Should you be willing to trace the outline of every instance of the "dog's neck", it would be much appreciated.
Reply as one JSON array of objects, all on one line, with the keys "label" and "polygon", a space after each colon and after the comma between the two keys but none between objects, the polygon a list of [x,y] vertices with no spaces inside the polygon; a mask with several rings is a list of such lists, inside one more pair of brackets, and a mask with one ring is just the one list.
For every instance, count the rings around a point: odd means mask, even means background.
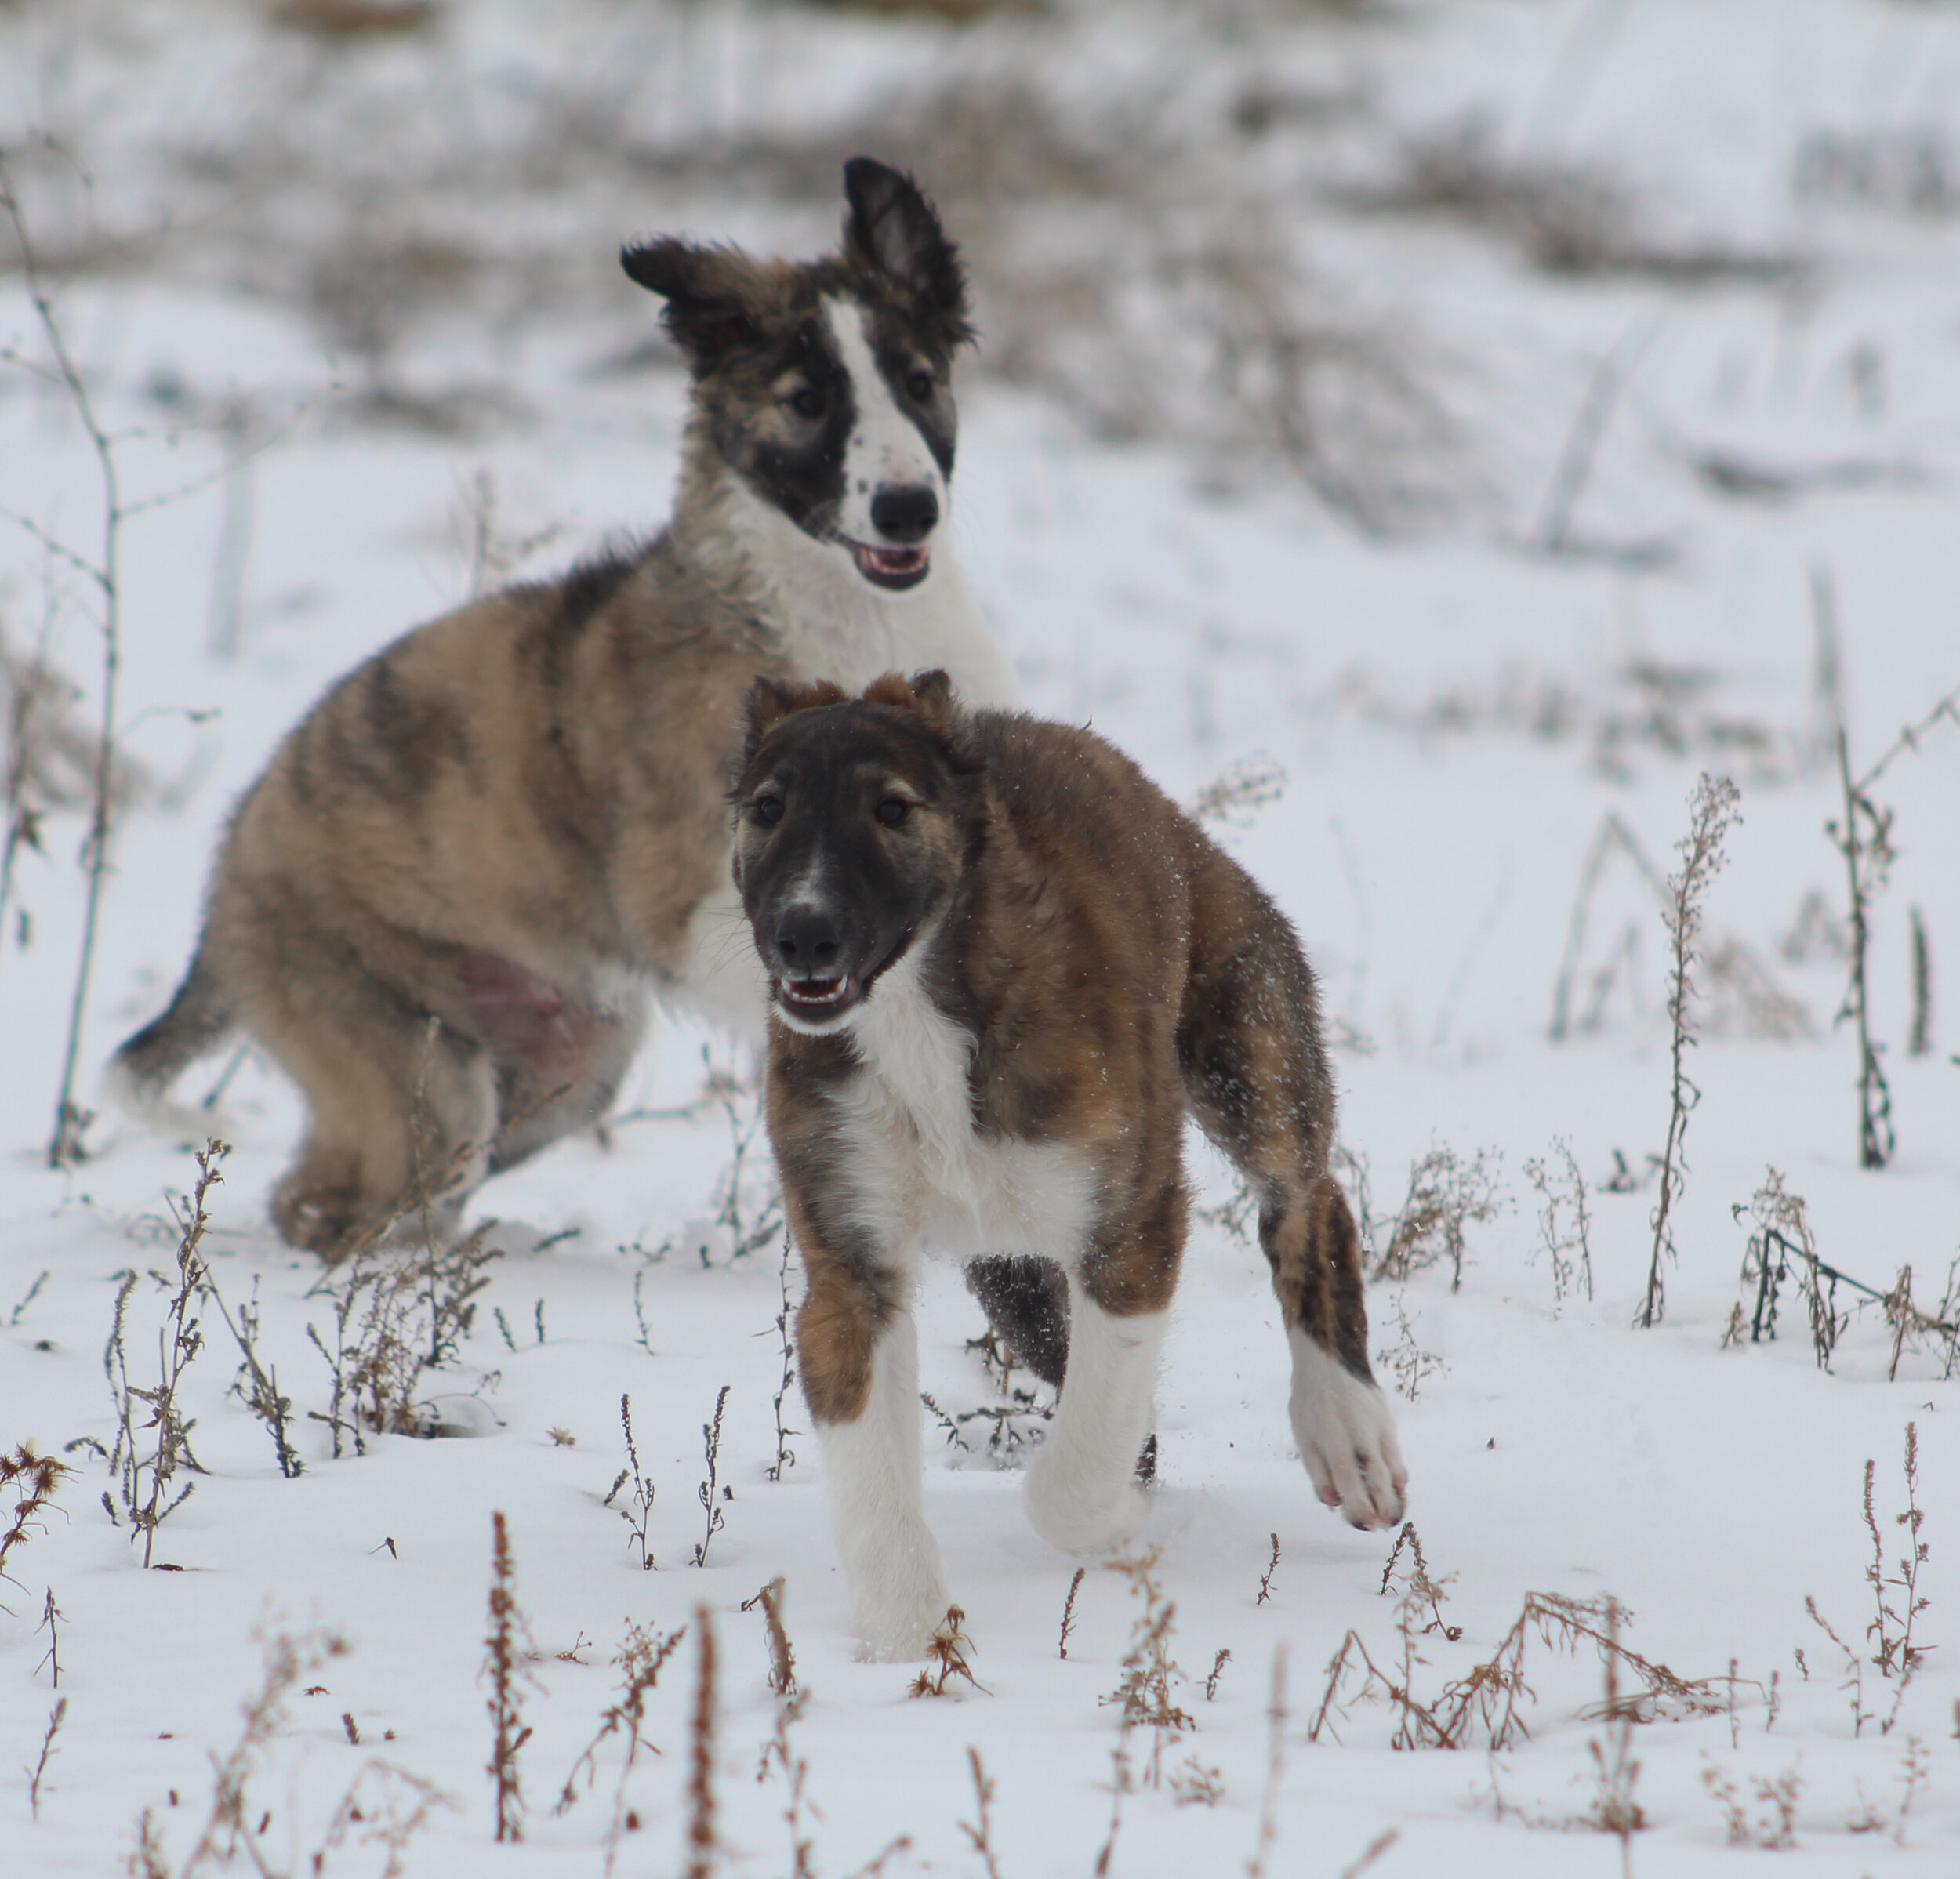
[{"label": "dog's neck", "polygon": [[848,550],[815,540],[750,487],[699,429],[691,426],[681,485],[668,539],[678,556],[731,608],[752,621],[797,674],[832,679],[854,691],[885,673],[944,666],[963,696],[975,704],[1011,706],[1018,694],[1011,669],[985,622],[944,539],[935,541],[931,573],[917,588],[905,592],[882,591],[860,575]]}]

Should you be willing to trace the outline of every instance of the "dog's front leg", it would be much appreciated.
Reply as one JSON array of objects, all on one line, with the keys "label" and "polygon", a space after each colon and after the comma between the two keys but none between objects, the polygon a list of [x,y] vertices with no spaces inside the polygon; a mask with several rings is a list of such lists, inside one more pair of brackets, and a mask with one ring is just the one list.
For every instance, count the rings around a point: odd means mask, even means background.
[{"label": "dog's front leg", "polygon": [[1139,1530],[1150,1508],[1149,1497],[1134,1481],[1137,1456],[1149,1431],[1159,1358],[1168,1316],[1163,1310],[1119,1315],[1105,1308],[1084,1286],[1071,1280],[1066,1373],[1053,1422],[1027,1473],[1024,1500],[1031,1525],[1053,1545],[1074,1554],[1102,1552],[1122,1546]]},{"label": "dog's front leg", "polygon": [[916,1329],[911,1311],[909,1274],[867,1269],[859,1262],[806,1250],[809,1290],[797,1319],[799,1362],[805,1394],[820,1441],[836,1537],[851,1593],[854,1627],[868,1659],[890,1662],[920,1658],[949,1605],[938,1544],[923,1518],[922,1459]]}]

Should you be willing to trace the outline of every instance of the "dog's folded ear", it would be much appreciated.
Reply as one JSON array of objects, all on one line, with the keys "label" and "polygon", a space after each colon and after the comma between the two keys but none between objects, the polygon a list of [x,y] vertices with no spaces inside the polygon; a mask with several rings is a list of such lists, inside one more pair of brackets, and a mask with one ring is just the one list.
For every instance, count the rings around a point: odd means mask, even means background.
[{"label": "dog's folded ear", "polygon": [[747,255],[730,246],[700,246],[673,237],[622,248],[620,259],[623,270],[635,282],[666,299],[662,321],[697,372],[728,347],[757,336],[746,290],[753,285],[757,265]]},{"label": "dog's folded ear", "polygon": [[800,711],[848,702],[850,695],[841,687],[827,679],[797,684],[760,676],[753,681],[745,697],[745,738],[742,760],[745,766],[770,731],[787,717]]},{"label": "dog's folded ear", "polygon": [[968,713],[954,694],[950,677],[945,670],[935,669],[915,673],[909,678],[896,672],[884,674],[868,687],[863,695],[864,702],[902,709],[923,720],[956,762],[964,763],[968,756],[972,726]]},{"label": "dog's folded ear", "polygon": [[972,339],[965,272],[956,247],[946,236],[934,209],[910,177],[871,158],[859,156],[845,163],[844,179],[849,212],[844,226],[846,255],[891,279],[920,313],[938,320],[949,345]]}]

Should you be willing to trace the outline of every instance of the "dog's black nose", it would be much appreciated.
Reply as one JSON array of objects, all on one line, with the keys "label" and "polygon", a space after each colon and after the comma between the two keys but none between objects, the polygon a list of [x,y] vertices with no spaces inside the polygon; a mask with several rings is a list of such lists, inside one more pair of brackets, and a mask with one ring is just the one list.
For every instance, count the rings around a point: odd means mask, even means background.
[{"label": "dog's black nose", "polygon": [[909,544],[923,540],[936,525],[939,515],[938,499],[934,490],[927,484],[908,484],[880,488],[873,496],[869,513],[874,526],[887,541]]},{"label": "dog's black nose", "polygon": [[841,944],[837,923],[827,912],[804,905],[786,911],[779,922],[775,945],[784,969],[793,974],[806,978],[822,975],[833,970]]}]

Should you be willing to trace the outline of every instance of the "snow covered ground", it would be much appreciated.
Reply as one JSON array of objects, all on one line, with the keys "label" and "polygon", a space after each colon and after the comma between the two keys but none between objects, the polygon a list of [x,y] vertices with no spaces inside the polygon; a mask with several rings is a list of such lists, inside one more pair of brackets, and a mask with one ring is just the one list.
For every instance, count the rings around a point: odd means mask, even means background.
[{"label": "snow covered ground", "polygon": [[[956,528],[1034,709],[1098,725],[1189,798],[1235,765],[1279,767],[1279,796],[1224,836],[1298,922],[1337,1021],[1344,1134],[1385,1250],[1412,1163],[1489,1151],[1490,1216],[1467,1226],[1460,1287],[1449,1260],[1370,1293],[1378,1369],[1399,1399],[1413,1520],[1459,1635],[1412,1623],[1406,1666],[1387,1543],[1312,1499],[1284,1419],[1285,1355],[1258,1253],[1218,1219],[1194,1233],[1160,1394],[1156,1505],[1145,1535],[1174,1606],[1163,1782],[1121,1796],[1115,1874],[1951,1873],[1960,1850],[1960,1438],[1950,1347],[1839,1285],[1850,1314],[1828,1372],[1793,1276],[1773,1340],[1722,1347],[1773,1167],[1802,1198],[1817,1255],[1889,1293],[1904,1266],[1921,1311],[1960,1317],[1960,724],[1936,724],[1872,792],[1897,854],[1871,922],[1872,1027],[1890,1086],[1896,1154],[1859,1167],[1832,731],[1841,707],[1856,767],[1960,685],[1960,7],[1875,0],[1417,0],[1153,9],[1109,0],[962,28],[829,9],[487,4],[370,45],[276,31],[240,5],[0,9],[0,136],[56,259],[78,264],[60,317],[120,443],[124,750],[139,774],[115,837],[85,1034],[84,1091],[188,959],[211,848],[230,803],[319,689],[488,572],[544,570],[608,532],[655,524],[670,488],[684,386],[653,335],[653,306],[610,273],[620,236],[669,227],[814,252],[838,212],[828,139],[886,123],[973,251],[989,339],[967,375]],[[82,922],[84,812],[34,784],[41,844],[17,854],[0,945],[0,1441],[64,1458],[53,1507],[0,1558],[0,1867],[9,1874],[223,1870],[196,1852],[265,1644],[299,1641],[283,1711],[252,1738],[238,1870],[380,1872],[393,1805],[439,1790],[401,1869],[445,1875],[686,1870],[699,1609],[720,1654],[716,1870],[797,1874],[780,1772],[755,1778],[779,1717],[760,1612],[742,1604],[777,1576],[807,1703],[788,1727],[813,1870],[1087,1874],[1110,1839],[1114,1754],[1146,1772],[1153,1732],[1125,1736],[1112,1695],[1142,1606],[1123,1579],[1074,1565],[1026,1526],[1013,1468],[928,1435],[927,1499],[985,1689],[915,1701],[906,1671],[853,1662],[813,1441],[771,1479],[782,1373],[777,1242],[733,1261],[717,1218],[733,1140],[753,1119],[742,1096],[564,1145],[485,1189],[488,1285],[458,1347],[416,1386],[450,1440],[365,1435],[335,1459],[319,1268],[271,1235],[265,1199],[294,1140],[297,1106],[249,1059],[223,1097],[223,1181],[209,1192],[211,1278],[234,1315],[254,1298],[303,1473],[284,1475],[267,1429],[230,1393],[238,1349],[210,1304],[182,1389],[203,1472],[143,1569],[99,1451],[114,1442],[102,1354],[125,1271],[175,1273],[174,1196],[196,1170],[184,1152],[112,1119],[92,1126],[89,1159],[45,1165]],[[16,273],[0,283],[0,628],[16,662],[47,627],[85,727],[100,696],[94,594],[35,530],[97,553],[93,462],[46,355]],[[1708,901],[1689,1135],[1664,1316],[1635,1329],[1669,1112],[1665,930],[1635,852],[1665,874],[1703,771],[1733,777],[1741,805]],[[1599,1649],[1534,1635],[1508,1740],[1473,1716],[1455,1750],[1398,1746],[1424,1725],[1358,1675],[1315,1728],[1349,1631],[1432,1714],[1504,1641],[1529,1594],[1631,1612],[1624,1643],[1700,1693],[1604,1720]],[[492,1511],[505,1515],[534,1656],[522,1685],[521,1842],[495,1843],[485,1681]],[[1902,1686],[1871,1660],[1872,1547],[1860,1498],[1872,1460],[1883,1579],[1910,1544],[1904,1446],[1917,1427],[1917,1647],[1933,1647]],[[950,1271],[924,1306],[924,1385],[949,1417],[1000,1404]],[[617,1697],[627,1626],[690,1630],[649,1700],[633,1766],[616,1733],[553,1810]],[[1046,87],[998,125],[993,170],[948,145],[945,187],[906,101]],[[690,1105],[714,1065],[746,1065],[728,1042],[676,1020],[659,1028],[626,1111]],[[1584,1181],[1592,1282],[1560,1282],[1526,1164]],[[653,1489],[644,1572],[619,1512],[622,1398]],[[129,1373],[150,1387],[169,1294],[140,1275],[126,1311]],[[1624,1846],[1597,1830],[1623,1751],[1643,1825]],[[1911,1054],[1912,911],[1928,938],[1927,1049]],[[728,1390],[704,1565],[703,1427]],[[1234,385],[1218,336],[1270,287]],[[1071,256],[1123,270],[1122,292],[1073,300]],[[970,1747],[992,1783],[990,1866],[977,1826]],[[1232,1195],[1194,1142],[1206,1206]]]}]

